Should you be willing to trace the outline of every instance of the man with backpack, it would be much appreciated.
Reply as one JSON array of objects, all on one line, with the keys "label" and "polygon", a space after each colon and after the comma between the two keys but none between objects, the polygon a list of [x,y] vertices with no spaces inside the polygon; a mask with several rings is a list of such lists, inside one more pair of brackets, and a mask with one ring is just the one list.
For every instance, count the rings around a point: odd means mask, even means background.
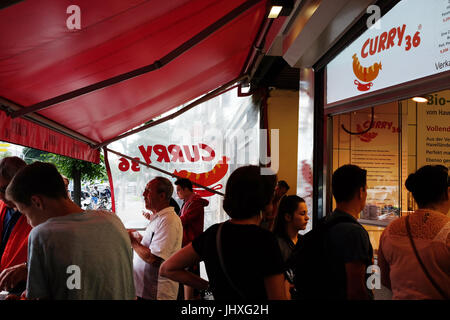
[{"label": "man with backpack", "polygon": [[368,266],[373,264],[373,252],[368,233],[357,220],[365,205],[367,195],[366,170],[354,165],[344,165],[336,170],[332,177],[332,193],[336,201],[336,208],[331,215],[321,220],[311,232],[307,233],[297,247],[289,264],[294,273],[295,294],[293,298],[302,299],[362,300],[373,299],[373,295],[366,285],[366,270]]}]

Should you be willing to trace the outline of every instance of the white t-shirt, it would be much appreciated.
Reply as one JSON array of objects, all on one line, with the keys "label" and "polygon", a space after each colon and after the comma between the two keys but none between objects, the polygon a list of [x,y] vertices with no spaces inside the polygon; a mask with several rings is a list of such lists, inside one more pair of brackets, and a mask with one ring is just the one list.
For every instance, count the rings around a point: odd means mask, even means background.
[{"label": "white t-shirt", "polygon": [[[150,249],[151,253],[165,260],[181,248],[183,232],[181,220],[175,212],[173,207],[168,207],[155,214],[151,215],[149,224],[142,239],[141,244]],[[159,275],[159,265],[154,266],[147,263],[140,258],[138,254],[134,253],[134,277],[137,296],[146,299],[168,300],[177,300],[179,283],[173,281]]]}]

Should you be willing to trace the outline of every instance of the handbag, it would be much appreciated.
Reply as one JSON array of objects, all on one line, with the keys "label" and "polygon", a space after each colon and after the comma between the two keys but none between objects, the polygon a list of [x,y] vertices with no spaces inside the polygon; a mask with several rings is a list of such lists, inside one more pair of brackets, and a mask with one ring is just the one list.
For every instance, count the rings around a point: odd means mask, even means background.
[{"label": "handbag", "polygon": [[216,236],[216,243],[219,260],[222,270],[229,284],[235,292],[239,295],[241,299],[245,299],[245,295],[238,289],[230,277],[225,267],[224,262],[222,251],[221,235],[223,224],[224,223],[220,223],[219,226]]},{"label": "handbag", "polygon": [[448,300],[449,299],[444,292],[437,284],[431,276],[426,268],[419,255],[412,236],[410,228],[409,220],[410,216],[408,215],[406,218],[406,225],[407,233],[416,257],[422,269],[426,276],[433,286],[440,294],[443,298]]}]

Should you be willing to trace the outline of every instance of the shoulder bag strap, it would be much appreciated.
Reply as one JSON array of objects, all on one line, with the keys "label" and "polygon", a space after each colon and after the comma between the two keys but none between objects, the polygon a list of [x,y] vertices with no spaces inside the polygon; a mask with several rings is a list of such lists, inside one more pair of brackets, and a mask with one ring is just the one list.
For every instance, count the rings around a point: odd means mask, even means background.
[{"label": "shoulder bag strap", "polygon": [[437,290],[444,299],[449,299],[443,291],[437,284],[431,276],[426,268],[419,255],[416,247],[414,243],[410,228],[409,220],[410,216],[407,216],[405,222],[406,220],[406,225],[407,233],[416,257],[423,271],[436,290]]},{"label": "shoulder bag strap", "polygon": [[223,256],[222,251],[221,237],[221,233],[223,225],[223,223],[222,222],[219,226],[216,236],[216,243],[219,260],[222,270],[228,282],[233,289],[233,290],[237,292],[242,299],[245,299],[245,297],[239,289],[237,288],[227,272],[226,268],[225,268]]}]

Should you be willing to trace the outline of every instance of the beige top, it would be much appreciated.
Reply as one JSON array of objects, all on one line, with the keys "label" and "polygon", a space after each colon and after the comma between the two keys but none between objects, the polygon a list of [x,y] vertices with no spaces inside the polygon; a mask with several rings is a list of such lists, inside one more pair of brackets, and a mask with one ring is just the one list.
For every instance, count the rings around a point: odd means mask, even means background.
[{"label": "beige top", "polygon": [[[422,269],[415,255],[407,234],[405,221],[406,217],[402,217],[392,222],[381,235],[378,258],[382,279],[390,283],[393,295],[391,299],[444,299],[428,279]],[[433,279],[446,294],[450,297],[450,218],[446,215],[436,211],[420,209],[410,215],[410,221],[411,231],[416,248],[426,268]]]}]

